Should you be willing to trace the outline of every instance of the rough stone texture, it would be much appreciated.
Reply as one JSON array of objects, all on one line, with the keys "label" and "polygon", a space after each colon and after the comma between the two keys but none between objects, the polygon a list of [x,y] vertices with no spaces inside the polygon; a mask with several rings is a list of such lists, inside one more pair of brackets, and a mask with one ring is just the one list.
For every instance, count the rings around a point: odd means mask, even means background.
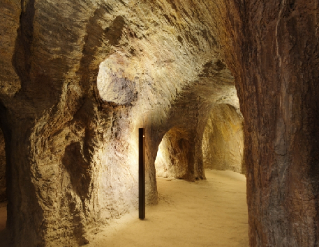
[{"label": "rough stone texture", "polygon": [[[8,228],[12,235],[12,246],[74,246],[86,243],[89,231],[137,206],[137,128],[145,126],[147,135],[147,198],[149,203],[157,203],[155,168],[154,164],[158,147],[165,133],[174,128],[184,129],[189,134],[193,164],[188,172],[192,178],[204,178],[202,152],[203,131],[213,104],[230,101],[234,94],[234,75],[244,119],[245,149],[244,159],[247,169],[250,246],[317,246],[319,237],[318,200],[319,187],[318,156],[319,87],[318,82],[318,1],[286,0],[279,1],[205,0],[151,0],[107,0],[0,0],[0,124],[6,140],[8,176]],[[104,61],[108,68],[101,66],[101,81],[97,82],[99,67]]]},{"label": "rough stone texture", "polygon": [[[233,105],[225,104],[217,104],[213,107],[206,124],[203,134],[202,146],[203,162],[204,168],[223,170],[230,170],[241,173],[245,173],[245,169],[243,166],[243,149],[244,145],[243,132],[243,118],[238,108],[238,99],[229,97],[226,99]],[[159,146],[155,163],[156,171],[156,175],[160,177],[181,178],[193,181],[197,177],[192,176],[191,172],[194,168],[193,151],[193,140],[190,133],[184,129],[180,129],[174,127],[165,134]],[[227,102],[225,97],[224,102]]]},{"label": "rough stone texture", "polygon": [[8,227],[12,235],[12,246],[74,246],[87,243],[90,231],[137,207],[137,128],[145,126],[147,135],[147,203],[157,203],[155,168],[154,164],[159,144],[166,132],[173,128],[185,129],[193,143],[191,152],[193,163],[188,172],[190,179],[204,178],[201,147],[202,137],[209,110],[215,102],[232,97],[234,90],[234,80],[221,58],[219,47],[215,40],[210,11],[203,3],[160,1],[88,1],[60,0],[56,2],[45,0],[13,1],[1,0],[1,50],[3,54],[0,58],[2,72],[0,99],[1,127],[5,135],[8,158]]},{"label": "rough stone texture", "polygon": [[1,130],[0,131],[0,202],[2,202],[6,201],[7,198],[6,193],[6,160],[5,147],[5,143],[3,134]]},{"label": "rough stone texture", "polygon": [[245,141],[244,161],[247,167],[247,189],[249,216],[249,226],[250,246],[318,246],[319,232],[319,206],[319,174],[318,170],[319,144],[318,140],[319,136],[319,102],[318,65],[319,61],[318,40],[318,1],[314,0],[304,1],[300,0],[290,1],[261,0],[257,1],[220,1],[223,5],[220,17],[220,38],[227,64],[234,74],[242,111],[245,121],[244,129]]},{"label": "rough stone texture", "polygon": [[[100,64],[99,75],[97,79],[97,87],[99,91],[100,96],[104,101],[116,104],[117,105],[124,105],[132,103],[137,97],[136,80],[130,81],[126,76],[125,70],[130,65],[126,64],[130,61],[127,59],[123,59],[122,55],[116,54],[112,55],[106,60]],[[121,63],[121,67],[117,66]]]},{"label": "rough stone texture", "polygon": [[203,144],[202,148],[203,152],[203,158],[204,168],[223,170],[230,170],[245,174],[245,169],[243,165],[243,150],[244,146],[243,129],[243,118],[239,110],[232,106],[227,104],[221,104],[213,107],[206,125],[203,138]]},{"label": "rough stone texture", "polygon": [[187,132],[186,132],[181,129],[173,128],[166,133],[159,147],[155,163],[156,171],[156,175],[159,177],[187,179],[195,179],[189,173],[194,163],[193,158],[193,154],[189,151],[193,149],[191,149],[192,143]]}]

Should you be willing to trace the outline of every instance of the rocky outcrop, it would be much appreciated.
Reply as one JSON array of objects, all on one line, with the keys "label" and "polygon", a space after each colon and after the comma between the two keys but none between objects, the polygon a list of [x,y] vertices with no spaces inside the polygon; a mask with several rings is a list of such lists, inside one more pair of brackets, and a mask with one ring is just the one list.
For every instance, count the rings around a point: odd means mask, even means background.
[{"label": "rocky outcrop", "polygon": [[243,118],[239,110],[232,106],[224,104],[214,106],[211,112],[204,132],[202,149],[203,151],[203,162],[205,168],[223,170],[230,170],[245,174],[245,168],[243,165],[243,149],[244,145],[243,130]]}]

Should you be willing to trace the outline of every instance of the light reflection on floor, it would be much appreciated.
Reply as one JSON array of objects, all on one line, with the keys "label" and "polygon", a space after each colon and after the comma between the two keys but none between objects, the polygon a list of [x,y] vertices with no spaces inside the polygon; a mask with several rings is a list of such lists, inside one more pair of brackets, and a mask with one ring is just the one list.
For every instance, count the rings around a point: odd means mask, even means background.
[{"label": "light reflection on floor", "polygon": [[139,221],[137,217],[137,212],[133,213],[111,223],[109,227],[93,236],[90,242],[87,246],[92,247],[114,246],[119,247],[150,247],[148,246],[160,247],[245,247],[249,246],[248,241],[248,212],[246,200],[246,180],[244,175],[229,171],[206,170],[206,174],[207,180],[194,182],[188,182],[183,180],[158,178],[158,188],[160,199],[159,205],[153,206],[146,207],[146,221]]},{"label": "light reflection on floor", "polygon": [[[196,247],[212,246],[217,247],[248,247],[248,219],[246,199],[246,180],[244,175],[228,171],[206,170],[206,174],[207,180],[194,182],[193,183],[182,180],[172,179],[158,178],[158,188],[160,200],[159,204],[155,206],[150,206],[146,208],[146,221],[138,221],[137,212],[126,215],[122,218],[111,223],[109,227],[101,230],[95,233],[90,236],[90,242],[86,247],[102,247],[107,246],[126,247],[167,247],[171,246]],[[8,233],[4,230],[6,222],[6,204],[2,203],[0,207],[0,246],[5,247],[9,246],[5,242]]]}]

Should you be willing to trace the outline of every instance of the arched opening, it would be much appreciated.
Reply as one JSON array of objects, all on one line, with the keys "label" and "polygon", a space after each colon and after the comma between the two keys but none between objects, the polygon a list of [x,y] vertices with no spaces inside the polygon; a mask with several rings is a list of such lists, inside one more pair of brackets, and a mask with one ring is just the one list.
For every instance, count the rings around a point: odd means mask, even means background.
[{"label": "arched opening", "polygon": [[1,129],[0,130],[0,232],[6,228],[7,212],[6,205],[7,207],[7,201],[6,182],[6,161],[5,146],[5,142],[3,133]]},{"label": "arched opening", "polygon": [[228,170],[244,174],[245,174],[245,167],[243,161],[244,138],[243,129],[243,117],[240,111],[231,105],[225,104],[219,104],[214,106],[210,114],[204,131],[202,147],[204,169]]},{"label": "arched opening", "polygon": [[186,130],[179,128],[174,127],[167,132],[164,136],[158,148],[157,156],[155,162],[156,174],[158,177],[171,178],[185,179],[189,179],[190,168],[192,164],[192,153],[190,152],[191,148],[191,142],[189,134]]},{"label": "arched opening", "polygon": [[[222,244],[226,246],[249,246],[247,237],[248,231],[246,195],[246,186],[245,169],[243,165],[243,118],[238,106],[238,101],[233,101],[231,105],[227,103],[214,104],[207,118],[207,123],[204,129],[202,141],[202,156],[195,153],[197,149],[193,148],[196,144],[193,132],[182,128],[173,127],[164,135],[160,144],[155,162],[157,185],[159,196],[159,207],[157,212],[149,208],[153,217],[159,216],[164,219],[161,223],[161,227],[176,226],[172,231],[172,239],[179,239],[179,232],[183,232],[184,236],[187,235],[188,242],[193,244],[189,246],[201,246],[205,245],[218,246]],[[191,173],[194,169],[194,157],[203,157],[203,167],[205,171],[206,180],[196,180],[190,183]],[[201,240],[193,241],[198,235],[202,236]],[[186,214],[189,219],[184,219]]]}]

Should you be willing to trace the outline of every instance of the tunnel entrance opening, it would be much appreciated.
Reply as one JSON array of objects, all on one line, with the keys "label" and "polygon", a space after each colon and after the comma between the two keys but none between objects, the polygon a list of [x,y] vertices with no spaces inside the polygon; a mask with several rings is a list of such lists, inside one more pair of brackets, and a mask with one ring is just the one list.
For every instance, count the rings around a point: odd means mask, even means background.
[{"label": "tunnel entrance opening", "polygon": [[180,128],[174,127],[167,132],[164,136],[158,148],[157,156],[155,162],[156,176],[161,177],[168,178],[189,179],[190,175],[190,167],[192,163],[191,143],[189,133],[185,130]]},{"label": "tunnel entrance opening", "polygon": [[[178,236],[177,232],[183,232],[184,236],[192,236],[201,234],[203,237],[198,245],[205,244],[214,246],[223,242],[225,246],[248,246],[248,212],[246,200],[246,187],[245,168],[243,162],[243,147],[244,143],[243,126],[243,118],[238,105],[224,104],[216,104],[211,108],[203,134],[201,149],[193,148],[195,141],[191,131],[175,127],[169,130],[163,137],[159,146],[155,162],[157,186],[160,207],[167,212],[171,213],[171,217],[166,219],[162,224],[173,224],[175,229],[171,231]],[[206,180],[195,180],[190,179],[194,169],[195,157],[201,157],[195,154],[196,150],[201,150],[203,159],[203,168],[205,172]],[[187,221],[182,220],[185,215],[191,216]],[[210,229],[210,233],[204,234],[207,229]],[[193,229],[189,229],[186,225],[191,225]]]},{"label": "tunnel entrance opening", "polygon": [[7,214],[6,205],[7,207],[7,201],[6,182],[6,161],[5,146],[5,142],[3,133],[1,129],[0,130],[0,232],[6,228]]},{"label": "tunnel entrance opening", "polygon": [[244,174],[246,169],[243,160],[244,139],[243,128],[243,117],[239,109],[229,104],[217,104],[212,109],[208,118],[206,126],[204,131],[202,144],[203,162],[204,169],[228,170]]},{"label": "tunnel entrance opening", "polygon": [[[238,107],[228,104],[215,104],[212,108],[207,119],[206,125],[204,129],[200,152],[203,154],[198,157],[202,157],[203,169],[228,170],[239,173],[245,174],[246,169],[243,161],[244,141],[243,125],[244,121],[243,117]],[[176,178],[180,179],[193,180],[194,162],[195,153],[196,151],[194,138],[190,133],[192,132],[181,128],[173,127],[164,135],[158,149],[157,155],[155,161],[156,176],[166,178]]]}]

